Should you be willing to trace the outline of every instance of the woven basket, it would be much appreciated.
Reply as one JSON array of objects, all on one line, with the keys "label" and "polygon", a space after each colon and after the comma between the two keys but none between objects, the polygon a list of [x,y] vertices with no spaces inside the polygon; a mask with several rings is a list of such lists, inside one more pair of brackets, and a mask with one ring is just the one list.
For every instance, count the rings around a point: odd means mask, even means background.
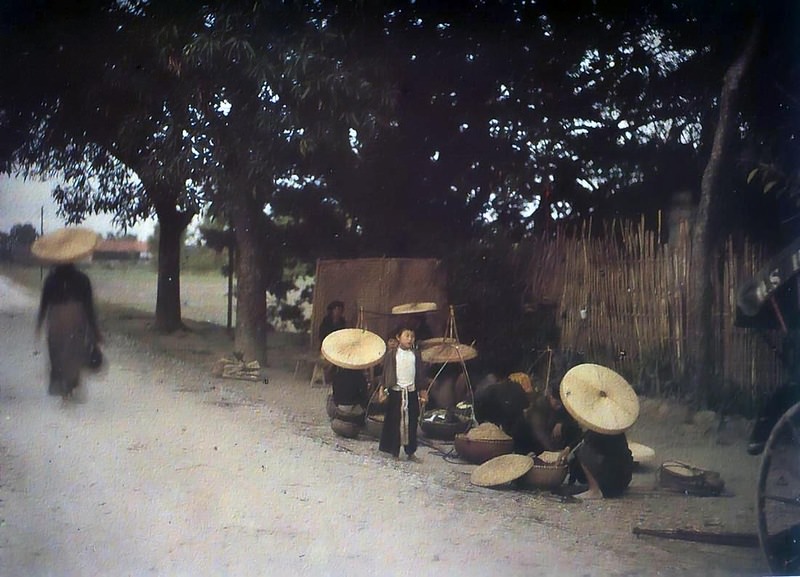
[{"label": "woven basket", "polygon": [[470,439],[466,434],[460,433],[455,435],[454,440],[454,446],[457,453],[463,458],[471,463],[479,465],[497,456],[513,453],[513,439]]},{"label": "woven basket", "polygon": [[568,471],[568,465],[548,465],[534,464],[532,468],[522,477],[520,481],[523,486],[539,489],[551,490],[556,488],[563,483]]},{"label": "woven basket", "polygon": [[470,421],[460,422],[462,421],[452,422],[433,422],[424,420],[419,423],[420,429],[426,437],[434,439],[450,441],[454,440],[455,436],[460,433],[465,433],[471,425]]},{"label": "woven basket", "polygon": [[365,421],[364,433],[371,437],[380,439],[384,423],[384,415],[374,415],[368,415]]}]

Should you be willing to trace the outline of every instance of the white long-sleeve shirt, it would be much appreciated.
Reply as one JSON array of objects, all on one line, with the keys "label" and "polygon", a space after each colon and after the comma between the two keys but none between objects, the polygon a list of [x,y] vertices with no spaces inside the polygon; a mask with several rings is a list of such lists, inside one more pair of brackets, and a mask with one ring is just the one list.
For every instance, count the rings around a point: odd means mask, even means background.
[{"label": "white long-sleeve shirt", "polygon": [[413,351],[398,348],[396,356],[396,368],[397,384],[399,387],[406,388],[414,385],[415,381],[416,359]]}]

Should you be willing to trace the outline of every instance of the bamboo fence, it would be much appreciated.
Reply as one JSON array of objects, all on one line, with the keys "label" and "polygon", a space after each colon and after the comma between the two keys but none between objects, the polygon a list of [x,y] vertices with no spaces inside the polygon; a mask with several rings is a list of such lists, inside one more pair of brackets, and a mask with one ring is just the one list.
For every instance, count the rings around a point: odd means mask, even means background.
[{"label": "bamboo fence", "polygon": [[[683,225],[671,245],[660,243],[660,222],[654,231],[641,220],[637,222],[615,220],[602,226],[600,235],[591,235],[592,223],[587,220],[578,231],[562,231],[535,243],[528,271],[528,301],[557,302],[560,333],[559,349],[581,353],[586,360],[613,368],[632,381],[640,392],[662,396],[681,396],[686,394],[681,378],[686,360],[686,349],[694,344],[687,341],[687,281],[691,274],[689,231]],[[719,377],[715,387],[717,404],[736,402],[738,408],[750,408],[781,381],[781,367],[775,351],[756,330],[735,327],[737,287],[757,270],[764,260],[761,250],[745,240],[735,244],[731,238],[717,257],[721,272],[714,280],[715,374]]]}]

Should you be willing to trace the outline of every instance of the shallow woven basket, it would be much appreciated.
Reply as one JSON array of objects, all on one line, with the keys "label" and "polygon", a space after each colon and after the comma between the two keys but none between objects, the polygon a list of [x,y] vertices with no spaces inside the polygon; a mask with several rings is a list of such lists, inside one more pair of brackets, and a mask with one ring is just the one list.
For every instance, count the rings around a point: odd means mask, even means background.
[{"label": "shallow woven basket", "polygon": [[425,436],[434,439],[452,441],[457,434],[466,432],[471,424],[469,421],[461,422],[433,422],[424,420],[419,422],[419,427]]},{"label": "shallow woven basket", "polygon": [[361,426],[355,423],[345,421],[338,419],[333,419],[331,422],[331,428],[339,436],[347,438],[356,438],[361,430]]},{"label": "shallow woven basket", "polygon": [[568,471],[568,465],[546,465],[534,464],[532,468],[520,479],[520,483],[524,486],[539,489],[551,490],[556,488],[564,482]]},{"label": "shallow woven basket", "polygon": [[464,459],[474,464],[481,464],[489,460],[498,456],[512,453],[513,449],[513,439],[471,439],[466,434],[460,433],[455,435],[454,440],[454,446],[457,453]]}]

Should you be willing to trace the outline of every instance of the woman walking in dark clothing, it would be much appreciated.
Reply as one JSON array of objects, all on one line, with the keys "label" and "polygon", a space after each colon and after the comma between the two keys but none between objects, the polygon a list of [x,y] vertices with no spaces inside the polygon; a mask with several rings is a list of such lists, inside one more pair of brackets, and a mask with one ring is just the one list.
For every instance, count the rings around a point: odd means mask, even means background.
[{"label": "woman walking in dark clothing", "polygon": [[36,327],[37,337],[46,321],[50,369],[49,394],[69,398],[80,384],[81,371],[88,364],[90,354],[95,346],[102,341],[96,318],[91,283],[87,275],[76,268],[73,262],[90,254],[96,243],[96,234],[84,229],[65,229],[51,235],[40,237],[31,250],[39,258],[56,264],[44,281]]}]

